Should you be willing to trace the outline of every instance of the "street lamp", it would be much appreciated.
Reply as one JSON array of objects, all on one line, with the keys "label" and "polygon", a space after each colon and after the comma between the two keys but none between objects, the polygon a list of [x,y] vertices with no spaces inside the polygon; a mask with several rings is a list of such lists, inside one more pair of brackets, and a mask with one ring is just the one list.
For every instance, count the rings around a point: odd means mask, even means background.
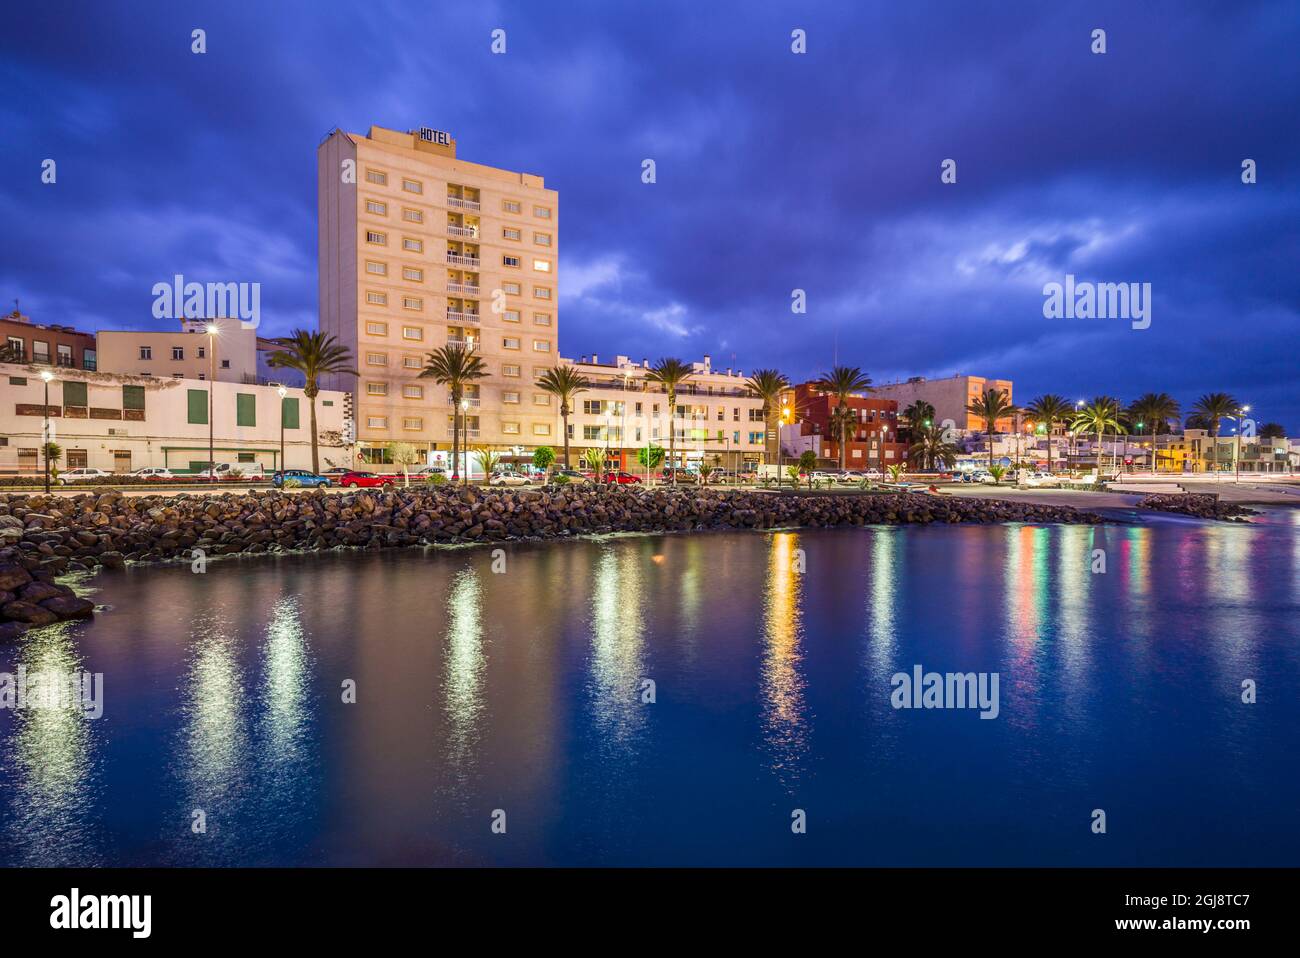
[{"label": "street lamp", "polygon": [[[464,479],[464,484],[468,485],[470,477],[470,470],[468,450],[468,410],[470,407],[470,402],[468,397],[463,397],[460,404],[461,410],[462,430],[464,434],[465,441],[462,445],[461,453],[464,457],[467,475]],[[458,478],[458,468],[455,471]]]},{"label": "street lamp", "polygon": [[214,421],[215,417],[214,402],[215,358],[215,340],[220,328],[214,323],[208,323],[204,329],[208,337],[209,385],[209,482],[216,482],[214,447]]},{"label": "street lamp", "polygon": [[609,472],[610,442],[612,427],[612,417],[607,407],[605,416],[606,434],[606,442],[603,471],[605,472],[604,482],[608,482],[610,477]]},{"label": "street lamp", "polygon": [[287,469],[287,465],[285,461],[285,443],[284,439],[285,421],[285,398],[287,394],[287,389],[283,384],[277,388],[277,392],[281,400],[280,414],[280,470],[283,477]]},{"label": "street lamp", "polygon": [[48,370],[42,370],[40,374],[44,384],[44,399],[43,412],[44,418],[42,452],[44,459],[44,491],[47,496],[50,492],[50,458],[49,454],[50,440],[49,417],[49,384],[54,375]]},{"label": "street lamp", "polygon": [[1241,425],[1241,418],[1243,414],[1250,411],[1250,405],[1243,405],[1238,411],[1236,415],[1232,417],[1237,424],[1234,431],[1236,437],[1234,457],[1234,482],[1239,483],[1240,475]]}]

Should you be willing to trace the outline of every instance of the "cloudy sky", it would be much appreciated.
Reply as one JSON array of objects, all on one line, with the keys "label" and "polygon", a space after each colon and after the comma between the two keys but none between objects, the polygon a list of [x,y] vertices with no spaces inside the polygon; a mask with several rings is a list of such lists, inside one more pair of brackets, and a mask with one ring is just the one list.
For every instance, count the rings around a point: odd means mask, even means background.
[{"label": "cloudy sky", "polygon": [[[1300,434],[1300,6],[1292,2],[1013,3],[489,2],[51,3],[10,8],[0,45],[0,308],[89,329],[150,327],[153,283],[172,277],[262,283],[263,327],[273,334],[316,323],[316,145],[329,130],[431,126],[452,132],[465,159],[542,174],[561,193],[560,342],[563,355],[712,356],[716,366],[778,366],[798,380],[839,361],[861,366],[878,382],[961,372],[1014,379],[1017,401],[1051,389],[1071,397],[1166,390],[1188,405],[1204,390],[1226,390]],[[1071,274],[1081,281],[1151,283],[1152,324],[1043,318],[1043,286]],[[41,162],[56,159],[57,184],[41,184]],[[206,29],[207,53],[191,53],[192,29]],[[791,314],[793,289],[806,290],[807,314]],[[957,183],[940,183],[941,162],[957,161]],[[506,54],[491,53],[492,30],[506,30]],[[1241,164],[1254,159],[1259,182],[1242,184]],[[1093,29],[1106,30],[1106,54],[1091,52]],[[790,51],[794,29],[806,30],[807,53]],[[644,159],[656,161],[657,183],[641,182]]]}]

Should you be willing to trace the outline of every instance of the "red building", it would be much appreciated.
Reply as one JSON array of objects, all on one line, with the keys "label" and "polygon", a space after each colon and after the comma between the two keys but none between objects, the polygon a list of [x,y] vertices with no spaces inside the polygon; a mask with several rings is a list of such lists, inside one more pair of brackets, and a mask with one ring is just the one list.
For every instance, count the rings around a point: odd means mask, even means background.
[{"label": "red building", "polygon": [[16,309],[11,313],[0,317],[0,346],[6,347],[7,361],[20,364],[46,364],[94,371],[97,367],[96,336],[79,331],[69,326],[36,324]]},{"label": "red building", "polygon": [[[865,395],[851,395],[845,402],[855,413],[859,424],[854,437],[847,445],[845,467],[851,470],[879,469],[883,473],[889,466],[906,464],[908,444],[899,440],[898,405],[895,400],[870,397]],[[783,405],[785,423],[799,426],[801,437],[820,436],[820,458],[838,466],[840,459],[840,444],[837,437],[832,436],[831,420],[832,412],[838,405],[838,400],[833,394],[823,393],[810,382],[796,385],[787,395]]]}]

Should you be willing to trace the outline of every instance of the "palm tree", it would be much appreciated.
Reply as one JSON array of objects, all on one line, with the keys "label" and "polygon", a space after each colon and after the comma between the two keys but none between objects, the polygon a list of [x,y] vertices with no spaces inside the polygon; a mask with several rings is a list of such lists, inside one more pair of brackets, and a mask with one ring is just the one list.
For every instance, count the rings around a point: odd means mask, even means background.
[{"label": "palm tree", "polygon": [[901,417],[912,431],[914,436],[918,436],[922,430],[928,429],[934,421],[936,414],[935,406],[923,400],[916,400],[902,410]]},{"label": "palm tree", "polygon": [[770,462],[769,454],[773,436],[778,437],[776,441],[779,449],[779,410],[782,393],[790,387],[789,377],[774,369],[759,369],[754,372],[745,384],[751,393],[763,401],[762,413],[764,418],[765,428],[764,459],[766,463]]},{"label": "palm tree", "polygon": [[479,446],[472,450],[474,454],[479,460],[485,475],[485,484],[490,484],[492,475],[501,460],[501,454],[486,446]]},{"label": "palm tree", "polygon": [[1010,401],[1006,393],[1000,390],[989,389],[977,400],[967,404],[966,411],[984,421],[989,445],[989,464],[991,473],[993,464],[993,440],[996,433],[996,420],[1010,417],[1019,411]]},{"label": "palm tree", "polygon": [[[813,383],[815,389],[835,396],[840,409],[848,409],[848,398],[867,389],[871,384],[871,380],[860,368],[837,365]],[[840,467],[843,472],[846,466],[846,442],[840,442]]]},{"label": "palm tree", "polygon": [[303,374],[305,379],[304,393],[310,404],[312,472],[319,472],[316,398],[319,393],[319,378],[325,374],[360,375],[351,367],[352,359],[349,349],[337,341],[332,334],[295,329],[281,344],[283,348],[272,353],[268,360],[270,366],[297,370]]},{"label": "palm tree", "polygon": [[1073,412],[1073,406],[1068,400],[1058,394],[1045,394],[1036,398],[1025,408],[1032,422],[1044,425],[1047,435],[1048,444],[1047,455],[1047,468],[1049,475],[1052,471],[1052,434],[1056,423],[1064,423]]},{"label": "palm tree", "polygon": [[830,434],[840,446],[840,459],[842,469],[845,465],[845,453],[848,443],[852,441],[860,425],[857,413],[854,409],[846,405],[841,405],[832,410],[830,418]]},{"label": "palm tree", "polygon": [[646,377],[650,381],[657,383],[663,387],[667,395],[670,437],[669,462],[672,466],[671,481],[674,486],[677,482],[678,466],[675,458],[676,414],[676,399],[678,387],[692,375],[693,371],[692,367],[675,358],[661,358],[650,370]]},{"label": "palm tree", "polygon": [[1178,418],[1180,413],[1179,403],[1166,393],[1146,393],[1132,403],[1129,409],[1129,416],[1141,429],[1144,423],[1152,440],[1152,473],[1158,470],[1157,443],[1161,431],[1167,430],[1169,420]]},{"label": "palm tree", "polygon": [[425,365],[418,378],[430,378],[440,385],[445,385],[449,388],[452,411],[452,477],[457,477],[459,469],[459,451],[457,423],[464,391],[467,385],[488,375],[487,367],[481,358],[475,354],[473,346],[453,344],[439,348],[428,354]]},{"label": "palm tree", "polygon": [[1202,395],[1193,406],[1194,413],[1206,423],[1212,441],[1211,445],[1214,450],[1214,465],[1216,469],[1218,464],[1217,441],[1221,420],[1225,418],[1235,418],[1241,415],[1241,404],[1230,394],[1219,392]]},{"label": "palm tree", "polygon": [[934,469],[936,464],[940,464],[945,468],[951,468],[955,463],[959,454],[959,448],[947,438],[947,430],[931,420],[929,426],[923,426],[914,432],[916,439],[909,449],[909,453],[914,459],[919,460],[922,469],[928,471]]},{"label": "palm tree", "polygon": [[587,390],[592,384],[572,366],[555,366],[545,371],[535,384],[541,389],[558,397],[564,435],[564,470],[570,469],[570,456],[568,418],[572,411],[573,400],[576,395]]},{"label": "palm tree", "polygon": [[1098,396],[1078,410],[1072,424],[1072,429],[1077,432],[1097,434],[1097,453],[1096,468],[1100,478],[1102,450],[1102,438],[1105,432],[1114,431],[1118,435],[1126,430],[1120,420],[1120,402],[1112,397]]}]

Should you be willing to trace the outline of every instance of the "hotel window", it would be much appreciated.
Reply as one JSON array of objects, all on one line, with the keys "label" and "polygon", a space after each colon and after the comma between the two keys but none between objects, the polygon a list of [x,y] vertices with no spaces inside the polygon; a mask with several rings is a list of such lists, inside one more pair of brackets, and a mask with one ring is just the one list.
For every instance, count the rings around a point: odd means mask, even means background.
[{"label": "hotel window", "polygon": [[366,178],[368,182],[380,185],[387,185],[387,174],[381,171],[367,169],[366,174]]},{"label": "hotel window", "polygon": [[184,347],[174,347],[172,349],[172,359],[175,361],[184,361]]},{"label": "hotel window", "polygon": [[409,222],[420,223],[424,223],[423,213],[421,210],[409,208],[403,208],[403,219]]},{"label": "hotel window", "polygon": [[551,209],[549,208],[538,206],[534,206],[533,211],[534,216],[543,219],[551,219]]},{"label": "hotel window", "polygon": [[516,364],[503,364],[501,368],[503,377],[520,377],[520,366]]},{"label": "hotel window", "polygon": [[535,271],[546,272],[551,272],[551,264],[549,260],[535,259],[533,261],[533,268]]},{"label": "hotel window", "polygon": [[368,365],[385,366],[388,364],[387,359],[387,355],[384,353],[371,352],[366,354],[366,361]]},{"label": "hotel window", "polygon": [[419,282],[423,282],[423,270],[419,268],[409,267],[404,267],[402,276],[406,280]]},{"label": "hotel window", "polygon": [[402,183],[402,189],[407,192],[418,194],[422,194],[423,190],[422,185],[419,181],[403,178]]},{"label": "hotel window", "polygon": [[423,369],[423,362],[419,356],[403,356],[403,367],[410,369]]},{"label": "hotel window", "polygon": [[539,352],[549,352],[551,349],[551,344],[549,340],[541,340],[535,339],[533,342],[533,350]]},{"label": "hotel window", "polygon": [[599,400],[583,400],[583,413],[586,415],[600,415],[602,411],[603,401]]},{"label": "hotel window", "polygon": [[503,434],[514,435],[518,435],[520,430],[518,422],[507,422],[503,421],[501,425]]},{"label": "hotel window", "polygon": [[418,297],[403,296],[403,308],[410,310],[422,310],[422,299]]},{"label": "hotel window", "polygon": [[547,313],[541,313],[535,312],[533,315],[534,324],[540,326],[551,326],[552,322],[551,314]]},{"label": "hotel window", "polygon": [[386,234],[378,231],[368,230],[366,234],[366,239],[368,243],[379,245],[386,245],[387,241]]},{"label": "hotel window", "polygon": [[423,386],[416,384],[407,384],[403,386],[402,394],[404,398],[419,399],[423,399],[424,393]]},{"label": "hotel window", "polygon": [[366,303],[373,305],[387,305],[387,296],[385,292],[371,291],[367,291],[366,296]]},{"label": "hotel window", "polygon": [[520,395],[519,391],[509,390],[502,392],[502,400],[503,404],[518,404],[520,401]]},{"label": "hotel window", "polygon": [[534,298],[545,300],[551,300],[551,289],[546,287],[533,286],[533,294]]},{"label": "hotel window", "polygon": [[503,348],[508,349],[516,350],[520,349],[520,339],[516,337],[504,337],[502,341]]},{"label": "hotel window", "polygon": [[551,396],[547,393],[533,393],[533,405],[538,406],[551,406]]},{"label": "hotel window", "polygon": [[421,430],[423,426],[422,418],[418,417],[405,417],[403,420],[403,429],[408,430]]},{"label": "hotel window", "polygon": [[379,215],[387,215],[387,210],[386,203],[373,200],[367,200],[366,206],[367,212]]},{"label": "hotel window", "polygon": [[[139,358],[142,360],[151,360],[152,356],[152,351],[150,346],[141,346],[139,349]],[[35,344],[34,345],[34,352],[35,350]]]},{"label": "hotel window", "polygon": [[368,428],[375,429],[387,429],[387,418],[382,416],[371,416],[367,418]]},{"label": "hotel window", "polygon": [[507,322],[516,323],[520,322],[520,314],[519,310],[511,309],[507,309],[502,313],[503,321]]},{"label": "hotel window", "polygon": [[403,249],[412,252],[423,252],[423,241],[419,239],[407,237],[403,239]]},{"label": "hotel window", "polygon": [[533,435],[548,436],[551,434],[551,425],[544,423],[535,423],[533,426]]},{"label": "hotel window", "polygon": [[387,384],[380,382],[367,382],[367,395],[386,396],[388,393]]},{"label": "hotel window", "polygon": [[423,331],[420,327],[406,326],[402,326],[402,338],[411,341],[423,341]]},{"label": "hotel window", "polygon": [[366,261],[365,267],[367,274],[387,276],[387,267],[385,263],[374,261]]},{"label": "hotel window", "polygon": [[521,205],[518,201],[503,200],[502,207],[505,212],[513,213],[517,214],[521,212]]},{"label": "hotel window", "polygon": [[534,232],[533,236],[533,240],[536,245],[548,247],[552,246],[552,239],[551,234]]},{"label": "hotel window", "polygon": [[366,331],[368,335],[383,336],[387,336],[387,324],[382,322],[375,322],[371,321],[366,323]]},{"label": "hotel window", "polygon": [[503,228],[502,233],[503,239],[514,241],[519,241],[521,238],[521,232],[519,229],[511,228]]},{"label": "hotel window", "polygon": [[520,283],[509,281],[502,283],[502,289],[505,294],[510,295],[520,295],[521,291]]},{"label": "hotel window", "polygon": [[504,255],[502,257],[502,265],[507,267],[516,268],[520,267],[520,260],[518,256]]}]

